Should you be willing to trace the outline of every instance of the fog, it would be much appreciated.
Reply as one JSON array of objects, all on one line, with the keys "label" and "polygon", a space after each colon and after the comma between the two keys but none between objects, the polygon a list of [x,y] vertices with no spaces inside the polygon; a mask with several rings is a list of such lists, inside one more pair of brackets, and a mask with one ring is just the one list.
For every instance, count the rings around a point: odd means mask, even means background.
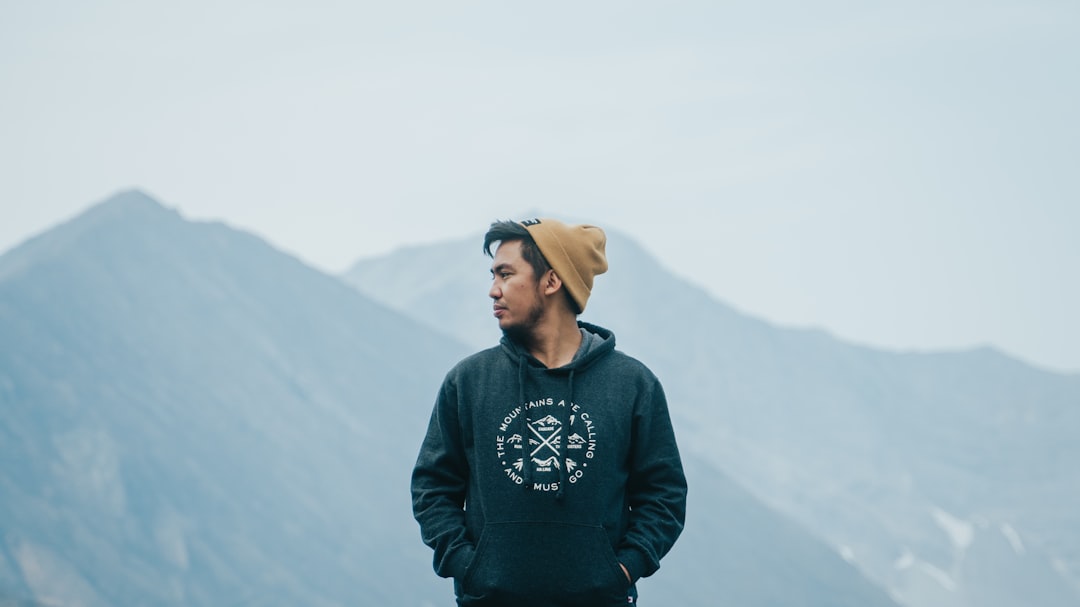
[{"label": "fog", "polygon": [[1080,282],[1068,279],[1080,262],[1080,181],[1073,165],[1080,152],[1079,8],[1067,2],[919,2],[893,6],[778,1],[750,3],[453,3],[189,3],[169,7],[138,2],[22,3],[5,6],[0,24],[0,161],[6,167],[0,185],[0,251],[123,189],[140,186],[192,218],[220,219],[257,233],[317,268],[339,273],[360,257],[479,232],[492,220],[542,214],[587,220],[632,234],[670,269],[740,309],[785,325],[821,327],[848,340],[902,350],[955,349],[989,344],[1050,370],[1080,370]]}]

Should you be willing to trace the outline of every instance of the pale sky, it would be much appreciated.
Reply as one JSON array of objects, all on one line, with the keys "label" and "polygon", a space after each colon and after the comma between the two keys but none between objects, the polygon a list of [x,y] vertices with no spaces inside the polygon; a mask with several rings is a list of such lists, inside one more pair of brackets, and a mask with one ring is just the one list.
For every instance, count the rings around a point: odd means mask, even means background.
[{"label": "pale sky", "polygon": [[588,220],[633,236],[671,269],[743,311],[785,326],[821,327],[846,340],[891,349],[956,349],[988,344],[1047,369],[1080,371],[1080,111],[1080,3],[1070,0],[867,2],[384,2],[0,2],[0,252],[124,188],[139,187],[192,219],[219,219],[262,236],[319,269],[337,273],[360,257],[388,252],[396,247],[481,233],[490,221],[535,213]]}]

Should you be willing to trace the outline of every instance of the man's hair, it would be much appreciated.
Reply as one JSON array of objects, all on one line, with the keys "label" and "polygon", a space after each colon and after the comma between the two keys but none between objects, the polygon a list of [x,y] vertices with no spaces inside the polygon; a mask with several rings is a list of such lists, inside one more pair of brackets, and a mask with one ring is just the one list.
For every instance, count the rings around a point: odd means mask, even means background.
[{"label": "man's hair", "polygon": [[496,242],[500,243],[512,241],[521,241],[521,255],[532,268],[538,281],[551,267],[543,255],[532,236],[522,224],[512,221],[499,221],[492,223],[484,238],[484,251],[489,257],[493,257],[492,247]]}]

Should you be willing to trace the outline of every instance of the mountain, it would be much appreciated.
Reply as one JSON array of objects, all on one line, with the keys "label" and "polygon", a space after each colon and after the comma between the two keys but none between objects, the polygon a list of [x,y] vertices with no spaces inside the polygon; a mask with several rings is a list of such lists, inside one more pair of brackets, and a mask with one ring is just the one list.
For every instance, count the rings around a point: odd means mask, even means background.
[{"label": "mountain", "polygon": [[[1080,376],[1043,372],[989,348],[960,352],[888,352],[842,342],[821,331],[777,327],[737,311],[664,268],[630,238],[608,232],[609,273],[598,277],[585,319],[614,330],[620,348],[646,362],[665,383],[683,450],[722,470],[776,510],[800,523],[904,604],[914,607],[992,607],[1021,604],[1077,605],[1080,597],[1080,439]],[[480,254],[480,235],[470,239],[406,249],[355,264],[342,278],[361,291],[477,348],[498,338],[487,295],[489,260]]]},{"label": "mountain", "polygon": [[450,591],[430,574],[430,556],[411,517],[408,479],[438,381],[465,349],[246,234],[215,223],[190,223],[142,193],[127,191],[0,257],[0,530],[0,602],[38,601],[52,605],[422,605]]},{"label": "mountain", "polygon": [[[190,222],[139,191],[125,192],[0,256],[0,605],[433,605],[451,602],[451,585],[435,576],[410,511],[409,476],[442,375],[471,348],[287,256],[256,237],[221,224]],[[690,527],[657,576],[642,583],[642,595],[653,604],[824,607],[896,605],[833,551],[796,523],[766,507],[705,459],[688,454],[686,465],[694,483]]]}]

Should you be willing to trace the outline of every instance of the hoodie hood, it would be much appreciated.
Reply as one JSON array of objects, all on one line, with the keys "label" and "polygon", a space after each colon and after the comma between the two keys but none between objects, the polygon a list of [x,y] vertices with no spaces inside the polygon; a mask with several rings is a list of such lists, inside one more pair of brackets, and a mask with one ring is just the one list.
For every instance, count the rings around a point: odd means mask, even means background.
[{"label": "hoodie hood", "polygon": [[578,326],[582,336],[582,342],[571,361],[565,366],[549,369],[529,353],[518,343],[505,336],[501,339],[500,344],[505,353],[516,361],[523,357],[529,365],[555,373],[568,373],[572,371],[581,371],[606,354],[614,350],[615,346],[615,336],[610,330],[578,320]]}]

